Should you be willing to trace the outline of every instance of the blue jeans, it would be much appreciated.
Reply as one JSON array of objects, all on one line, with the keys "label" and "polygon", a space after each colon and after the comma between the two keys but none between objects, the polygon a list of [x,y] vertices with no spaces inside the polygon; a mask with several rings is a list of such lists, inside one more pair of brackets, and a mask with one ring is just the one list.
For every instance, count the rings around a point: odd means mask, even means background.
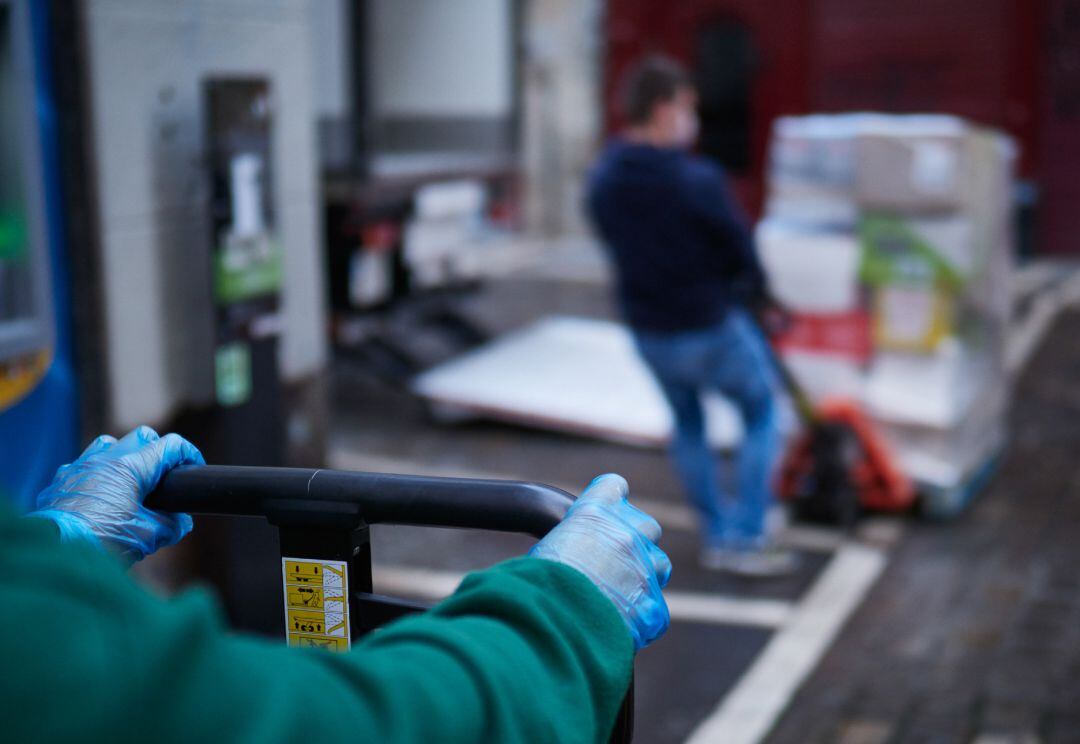
[{"label": "blue jeans", "polygon": [[[764,337],[743,309],[734,309],[714,328],[672,333],[634,332],[637,349],[655,376],[674,414],[675,428],[670,455],[691,503],[698,513],[705,543],[717,547],[750,547],[760,544],[765,536],[765,519],[773,497],[771,479],[780,444],[776,407],[776,375]],[[745,438],[737,459],[736,495],[721,490],[716,463],[707,442],[700,392],[709,389],[718,390],[734,404],[743,419]]]}]

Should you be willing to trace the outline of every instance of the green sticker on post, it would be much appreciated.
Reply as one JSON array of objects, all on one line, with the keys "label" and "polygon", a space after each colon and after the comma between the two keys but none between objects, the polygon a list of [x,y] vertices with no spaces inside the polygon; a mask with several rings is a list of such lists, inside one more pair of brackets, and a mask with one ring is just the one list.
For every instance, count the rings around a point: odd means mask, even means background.
[{"label": "green sticker on post", "polygon": [[26,230],[25,221],[19,214],[8,212],[0,212],[0,260],[15,260],[20,259],[26,254]]},{"label": "green sticker on post", "polygon": [[246,343],[236,342],[218,347],[215,353],[215,377],[216,397],[219,405],[230,407],[244,404],[250,399],[252,387],[251,356],[249,347]]},{"label": "green sticker on post", "polygon": [[221,305],[232,304],[259,297],[275,294],[280,291],[283,280],[282,248],[270,235],[260,234],[252,238],[243,239],[232,236],[215,252],[213,262],[213,288],[215,300]]}]

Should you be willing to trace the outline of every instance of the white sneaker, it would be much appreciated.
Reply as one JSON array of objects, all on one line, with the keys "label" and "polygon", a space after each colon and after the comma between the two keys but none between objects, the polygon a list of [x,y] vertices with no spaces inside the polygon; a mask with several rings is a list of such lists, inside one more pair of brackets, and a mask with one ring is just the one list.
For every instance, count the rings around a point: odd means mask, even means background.
[{"label": "white sneaker", "polygon": [[711,570],[734,571],[739,559],[740,551],[726,548],[710,547],[703,548],[699,556],[699,562],[702,567]]},{"label": "white sneaker", "polygon": [[768,578],[788,576],[796,572],[799,566],[799,558],[794,552],[772,548],[748,549],[739,550],[723,548],[707,548],[700,554],[700,562],[703,567],[712,570],[718,570],[749,578]]},{"label": "white sneaker", "polygon": [[773,548],[766,548],[742,552],[733,572],[739,575],[752,578],[763,578],[782,577],[792,575],[798,570],[800,562],[798,556],[794,552]]}]

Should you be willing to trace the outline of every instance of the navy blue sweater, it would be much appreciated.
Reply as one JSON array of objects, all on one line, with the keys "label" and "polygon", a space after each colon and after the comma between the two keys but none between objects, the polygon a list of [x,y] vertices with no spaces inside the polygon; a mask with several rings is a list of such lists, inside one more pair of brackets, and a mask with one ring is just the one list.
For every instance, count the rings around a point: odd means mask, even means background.
[{"label": "navy blue sweater", "polygon": [[589,212],[615,263],[620,304],[627,323],[637,331],[674,332],[708,327],[721,320],[732,305],[753,305],[765,296],[765,280],[745,218],[729,191],[723,171],[713,163],[683,151],[615,140],[607,146],[590,174],[587,199]]}]

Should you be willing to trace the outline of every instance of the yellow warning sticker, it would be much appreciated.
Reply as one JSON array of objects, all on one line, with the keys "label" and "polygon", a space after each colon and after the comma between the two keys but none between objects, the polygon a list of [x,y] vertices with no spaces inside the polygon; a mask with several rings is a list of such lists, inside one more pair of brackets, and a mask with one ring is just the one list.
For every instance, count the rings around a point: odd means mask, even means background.
[{"label": "yellow warning sticker", "polygon": [[313,585],[321,586],[323,582],[322,577],[324,570],[321,561],[301,561],[285,559],[285,579],[287,583],[291,583]]},{"label": "yellow warning sticker", "polygon": [[350,630],[347,599],[348,593],[347,566],[345,562],[310,559],[282,558],[282,571],[287,641],[291,647],[322,648],[333,651],[347,651],[350,646]]},{"label": "yellow warning sticker", "polygon": [[346,640],[341,638],[328,638],[320,636],[316,636],[296,634],[289,634],[289,644],[291,647],[312,648],[320,648],[332,651],[344,651],[348,650],[348,644]]},{"label": "yellow warning sticker", "polygon": [[321,587],[298,586],[285,585],[286,599],[286,604],[288,608],[312,608],[321,609],[323,604],[323,593]]},{"label": "yellow warning sticker", "polygon": [[323,634],[325,630],[325,621],[324,614],[320,612],[303,612],[290,610],[288,614],[289,625],[288,626],[289,632],[304,633],[312,633]]}]

